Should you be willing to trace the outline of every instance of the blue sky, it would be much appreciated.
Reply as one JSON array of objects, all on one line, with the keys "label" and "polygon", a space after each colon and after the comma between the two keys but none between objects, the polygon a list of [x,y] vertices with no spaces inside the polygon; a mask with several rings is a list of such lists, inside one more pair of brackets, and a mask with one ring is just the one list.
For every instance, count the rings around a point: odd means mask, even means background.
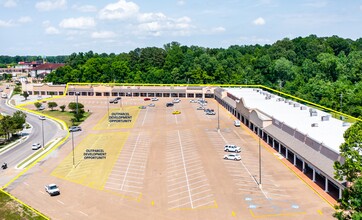
[{"label": "blue sky", "polygon": [[310,0],[228,0],[221,1],[209,0],[74,0],[0,0],[0,55],[38,55],[42,56],[57,55],[66,55],[76,52],[85,52],[91,50],[98,53],[115,53],[128,52],[138,47],[161,47],[165,44],[175,41],[188,46],[194,45],[213,48],[226,48],[232,45],[240,45],[271,44],[280,39],[287,38],[303,37],[313,34],[321,37],[334,35],[355,40],[362,36],[362,1]]}]

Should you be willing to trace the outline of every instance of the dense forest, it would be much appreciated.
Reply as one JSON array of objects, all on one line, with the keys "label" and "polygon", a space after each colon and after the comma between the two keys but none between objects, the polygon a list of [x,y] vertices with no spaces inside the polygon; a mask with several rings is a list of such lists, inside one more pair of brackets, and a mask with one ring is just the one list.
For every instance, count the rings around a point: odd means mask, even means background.
[{"label": "dense forest", "polygon": [[71,54],[65,61],[66,65],[46,77],[46,81],[53,82],[57,84],[71,82],[106,82],[129,83],[161,83],[190,84],[258,84],[268,86],[313,102],[357,117],[362,115],[362,38],[355,40],[341,38],[337,36],[325,37],[318,37],[314,35],[292,39],[286,38],[278,41],[271,45],[235,45],[228,48],[207,48],[196,46],[184,46],[176,42],[168,43],[162,48],[152,47],[138,48],[127,53],[113,54],[98,54],[91,51],[85,53]]}]

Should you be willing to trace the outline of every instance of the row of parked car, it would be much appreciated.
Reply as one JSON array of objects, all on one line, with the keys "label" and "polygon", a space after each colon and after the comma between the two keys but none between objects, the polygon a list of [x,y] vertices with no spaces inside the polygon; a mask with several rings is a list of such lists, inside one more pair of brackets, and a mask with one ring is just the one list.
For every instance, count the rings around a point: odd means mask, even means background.
[{"label": "row of parked car", "polygon": [[241,159],[241,158],[240,154],[237,154],[241,152],[241,148],[239,146],[233,145],[232,145],[229,144],[224,146],[224,151],[227,152],[234,152],[232,153],[231,153],[224,155],[224,159],[227,160],[231,160],[240,161]]}]

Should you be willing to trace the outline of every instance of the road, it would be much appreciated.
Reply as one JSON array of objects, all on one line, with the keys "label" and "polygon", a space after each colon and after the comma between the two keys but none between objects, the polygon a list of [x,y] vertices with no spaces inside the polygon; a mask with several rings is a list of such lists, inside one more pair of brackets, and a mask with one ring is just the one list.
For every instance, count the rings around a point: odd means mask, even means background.
[{"label": "road", "polygon": [[[16,175],[20,171],[15,169],[16,165],[25,159],[30,155],[34,153],[34,150],[31,149],[31,145],[34,143],[39,143],[43,146],[42,131],[42,124],[43,122],[44,134],[44,141],[45,145],[51,140],[61,135],[60,129],[58,125],[54,122],[50,120],[39,120],[38,116],[24,112],[27,114],[26,121],[33,127],[30,134],[24,134],[29,136],[27,139],[16,146],[5,152],[0,155],[0,162],[1,164],[5,162],[9,165],[7,170],[1,170],[0,175],[0,185],[3,186]],[[5,113],[11,115],[17,110],[9,107],[5,103],[5,99],[0,100],[0,112]]]}]

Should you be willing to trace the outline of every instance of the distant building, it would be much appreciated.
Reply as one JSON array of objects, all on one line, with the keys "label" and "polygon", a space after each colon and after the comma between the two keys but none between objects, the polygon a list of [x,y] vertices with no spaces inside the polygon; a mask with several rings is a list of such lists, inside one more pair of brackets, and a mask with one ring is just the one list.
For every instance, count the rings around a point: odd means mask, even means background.
[{"label": "distant building", "polygon": [[31,77],[36,78],[43,78],[48,74],[60,67],[64,66],[66,64],[58,63],[43,63],[45,64],[41,64],[31,69],[30,73]]}]

